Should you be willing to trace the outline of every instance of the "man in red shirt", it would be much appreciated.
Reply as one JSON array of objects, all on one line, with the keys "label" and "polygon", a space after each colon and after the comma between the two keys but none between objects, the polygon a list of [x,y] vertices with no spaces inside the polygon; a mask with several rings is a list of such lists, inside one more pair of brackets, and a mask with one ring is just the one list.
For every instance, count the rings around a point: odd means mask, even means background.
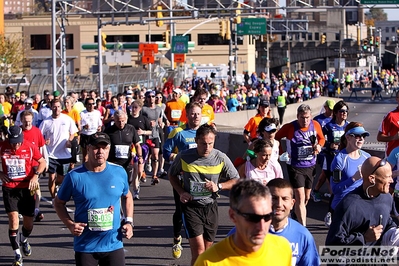
[{"label": "man in red shirt", "polygon": [[396,94],[396,100],[398,103],[398,107],[388,113],[384,118],[381,123],[378,134],[377,135],[377,141],[384,142],[386,142],[386,156],[388,156],[394,148],[399,146],[399,91],[397,91]]},{"label": "man in red shirt", "polygon": [[[21,244],[24,256],[30,256],[32,252],[28,239],[33,229],[33,221],[35,204],[34,195],[39,186],[38,177],[44,170],[46,166],[46,161],[40,153],[38,148],[34,146],[29,142],[23,140],[23,133],[21,128],[17,126],[11,126],[8,131],[8,139],[0,144],[0,153],[3,172],[0,172],[0,179],[2,182],[2,186],[4,205],[9,221],[9,237],[12,248],[15,254],[14,265],[22,265],[22,256],[19,247]],[[19,234],[20,245],[17,241],[17,237],[19,226],[19,220],[18,213],[21,213],[23,217],[22,233]],[[32,162],[36,160],[39,165],[35,171]]]},{"label": "man in red shirt", "polygon": [[[47,149],[45,145],[45,140],[40,129],[33,125],[33,114],[30,110],[26,110],[21,113],[20,118],[22,123],[21,127],[23,131],[24,141],[27,141],[39,148],[40,153],[42,154],[46,161],[46,170],[48,167],[48,158]],[[35,203],[34,220],[36,222],[40,221],[45,217],[40,210],[41,191],[39,187],[36,191]],[[34,161],[33,165],[37,170],[38,163]]]}]

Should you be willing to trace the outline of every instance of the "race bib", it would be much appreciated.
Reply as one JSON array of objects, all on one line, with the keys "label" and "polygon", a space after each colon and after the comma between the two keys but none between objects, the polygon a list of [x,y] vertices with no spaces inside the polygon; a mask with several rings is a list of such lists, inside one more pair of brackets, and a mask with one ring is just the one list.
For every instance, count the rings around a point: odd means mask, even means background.
[{"label": "race bib", "polygon": [[5,161],[7,168],[8,177],[11,179],[15,179],[22,178],[26,177],[25,160],[23,159],[19,159],[13,158],[15,159],[11,159],[7,158],[9,159],[5,159]]},{"label": "race bib", "polygon": [[334,143],[340,143],[341,136],[344,134],[344,131],[334,131],[333,134]]},{"label": "race bib", "polygon": [[196,148],[197,148],[197,143],[193,143],[189,144],[189,149]]},{"label": "race bib", "polygon": [[128,159],[129,151],[129,147],[131,146],[125,145],[115,145],[115,157],[117,158]]},{"label": "race bib", "polygon": [[143,143],[143,136],[139,136],[139,142],[140,144]]},{"label": "race bib", "polygon": [[314,151],[312,146],[303,146],[298,148],[298,160],[312,160],[314,156],[313,157],[313,153]]},{"label": "race bib", "polygon": [[99,209],[89,209],[88,212],[88,228],[92,231],[107,231],[112,229],[113,227],[113,211],[109,210],[109,208],[101,208]]},{"label": "race bib", "polygon": [[197,200],[211,197],[212,193],[212,192],[207,189],[206,188],[205,186],[206,182],[202,182],[190,181],[190,193],[193,197],[194,200]]},{"label": "race bib", "polygon": [[67,174],[69,170],[70,164],[64,164],[62,165],[63,169],[63,175],[66,175]]},{"label": "race bib", "polygon": [[171,113],[171,118],[174,119],[180,119],[182,112],[181,110],[172,110]]}]

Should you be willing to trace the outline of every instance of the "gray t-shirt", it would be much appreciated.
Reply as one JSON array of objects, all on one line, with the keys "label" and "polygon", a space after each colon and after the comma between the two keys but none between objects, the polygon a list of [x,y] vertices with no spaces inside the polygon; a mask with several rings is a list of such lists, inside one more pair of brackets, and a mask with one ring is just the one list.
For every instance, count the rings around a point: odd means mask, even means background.
[{"label": "gray t-shirt", "polygon": [[213,193],[205,189],[206,180],[212,181],[218,185],[220,178],[230,179],[239,178],[239,174],[231,161],[227,156],[227,155],[216,149],[213,149],[207,157],[198,157],[197,148],[187,150],[183,151],[177,155],[170,168],[168,173],[172,176],[180,175],[183,171],[182,179],[184,188],[185,191],[190,193],[193,197],[193,201],[187,203],[192,206],[204,206],[214,202],[217,196],[216,193]]},{"label": "gray t-shirt", "polygon": [[161,118],[162,118],[162,111],[161,107],[157,106],[154,107],[156,108],[152,108],[145,106],[143,106],[142,111],[143,116],[146,116],[149,120],[150,122],[155,120],[156,124],[153,128],[152,126],[152,133],[151,138],[159,138],[159,132],[160,128],[158,123],[158,119]]}]

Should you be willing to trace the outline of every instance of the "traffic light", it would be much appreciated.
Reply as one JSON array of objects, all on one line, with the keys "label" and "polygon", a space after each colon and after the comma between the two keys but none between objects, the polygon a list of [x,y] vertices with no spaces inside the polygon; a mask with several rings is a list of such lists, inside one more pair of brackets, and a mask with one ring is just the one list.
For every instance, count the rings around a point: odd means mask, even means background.
[{"label": "traffic light", "polygon": [[226,40],[230,40],[231,38],[230,23],[230,22],[228,19],[226,22],[226,33],[225,38]]},{"label": "traffic light", "polygon": [[170,48],[170,30],[166,30],[162,35],[163,35],[163,42],[165,42],[164,47],[169,48]]},{"label": "traffic light", "polygon": [[[236,13],[236,17],[234,18],[234,22],[235,24],[239,24],[241,23],[241,19],[240,14],[241,14],[241,10],[236,10],[235,13]],[[241,4],[239,3],[238,2],[237,8],[241,8]]]},{"label": "traffic light", "polygon": [[366,38],[363,42],[363,49],[366,50],[368,49],[368,41]]},{"label": "traffic light", "polygon": [[375,47],[378,48],[380,44],[380,37],[378,36],[376,36],[375,41]]},{"label": "traffic light", "polygon": [[106,46],[107,42],[106,40],[107,36],[106,34],[102,32],[101,35],[101,43],[102,49],[104,52],[107,48]]},{"label": "traffic light", "polygon": [[220,35],[224,40],[226,33],[226,21],[223,21],[223,20],[219,22],[220,29],[219,33],[219,37]]},{"label": "traffic light", "polygon": [[321,44],[327,43],[326,42],[326,35],[324,34],[322,35],[321,36]]},{"label": "traffic light", "polygon": [[374,44],[374,36],[370,36],[369,43],[371,46]]},{"label": "traffic light", "polygon": [[[158,5],[157,7],[158,13],[157,11],[156,17],[159,19],[163,18],[162,10],[162,6]],[[161,20],[157,20],[156,22],[156,26],[159,27],[163,26],[164,22]]]}]

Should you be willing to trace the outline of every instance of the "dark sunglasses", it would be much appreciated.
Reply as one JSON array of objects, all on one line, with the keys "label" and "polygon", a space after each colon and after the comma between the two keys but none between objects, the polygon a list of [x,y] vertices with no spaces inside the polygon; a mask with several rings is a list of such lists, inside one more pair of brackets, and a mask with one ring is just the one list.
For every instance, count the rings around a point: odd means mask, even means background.
[{"label": "dark sunglasses", "polygon": [[367,134],[359,134],[361,135],[357,134],[350,134],[348,135],[357,139],[363,138],[364,140],[367,136]]},{"label": "dark sunglasses", "polygon": [[348,113],[348,110],[346,109],[340,109],[339,112],[342,113]]},{"label": "dark sunglasses", "polygon": [[157,99],[162,99],[162,97],[154,97]]},{"label": "dark sunglasses", "polygon": [[95,105],[95,103],[87,103],[88,107],[89,106]]},{"label": "dark sunglasses", "polygon": [[273,212],[270,213],[265,215],[261,215],[249,213],[243,213],[238,210],[239,209],[234,209],[235,212],[241,216],[247,221],[253,223],[259,223],[262,219],[266,222],[270,221],[272,219],[273,213]]},{"label": "dark sunglasses", "polygon": [[385,158],[383,159],[382,159],[375,169],[372,171],[370,175],[374,174],[377,170],[377,169],[386,165],[387,163],[387,159]]},{"label": "dark sunglasses", "polygon": [[152,95],[148,95],[150,96],[147,96],[147,98],[154,98],[156,97]]}]

